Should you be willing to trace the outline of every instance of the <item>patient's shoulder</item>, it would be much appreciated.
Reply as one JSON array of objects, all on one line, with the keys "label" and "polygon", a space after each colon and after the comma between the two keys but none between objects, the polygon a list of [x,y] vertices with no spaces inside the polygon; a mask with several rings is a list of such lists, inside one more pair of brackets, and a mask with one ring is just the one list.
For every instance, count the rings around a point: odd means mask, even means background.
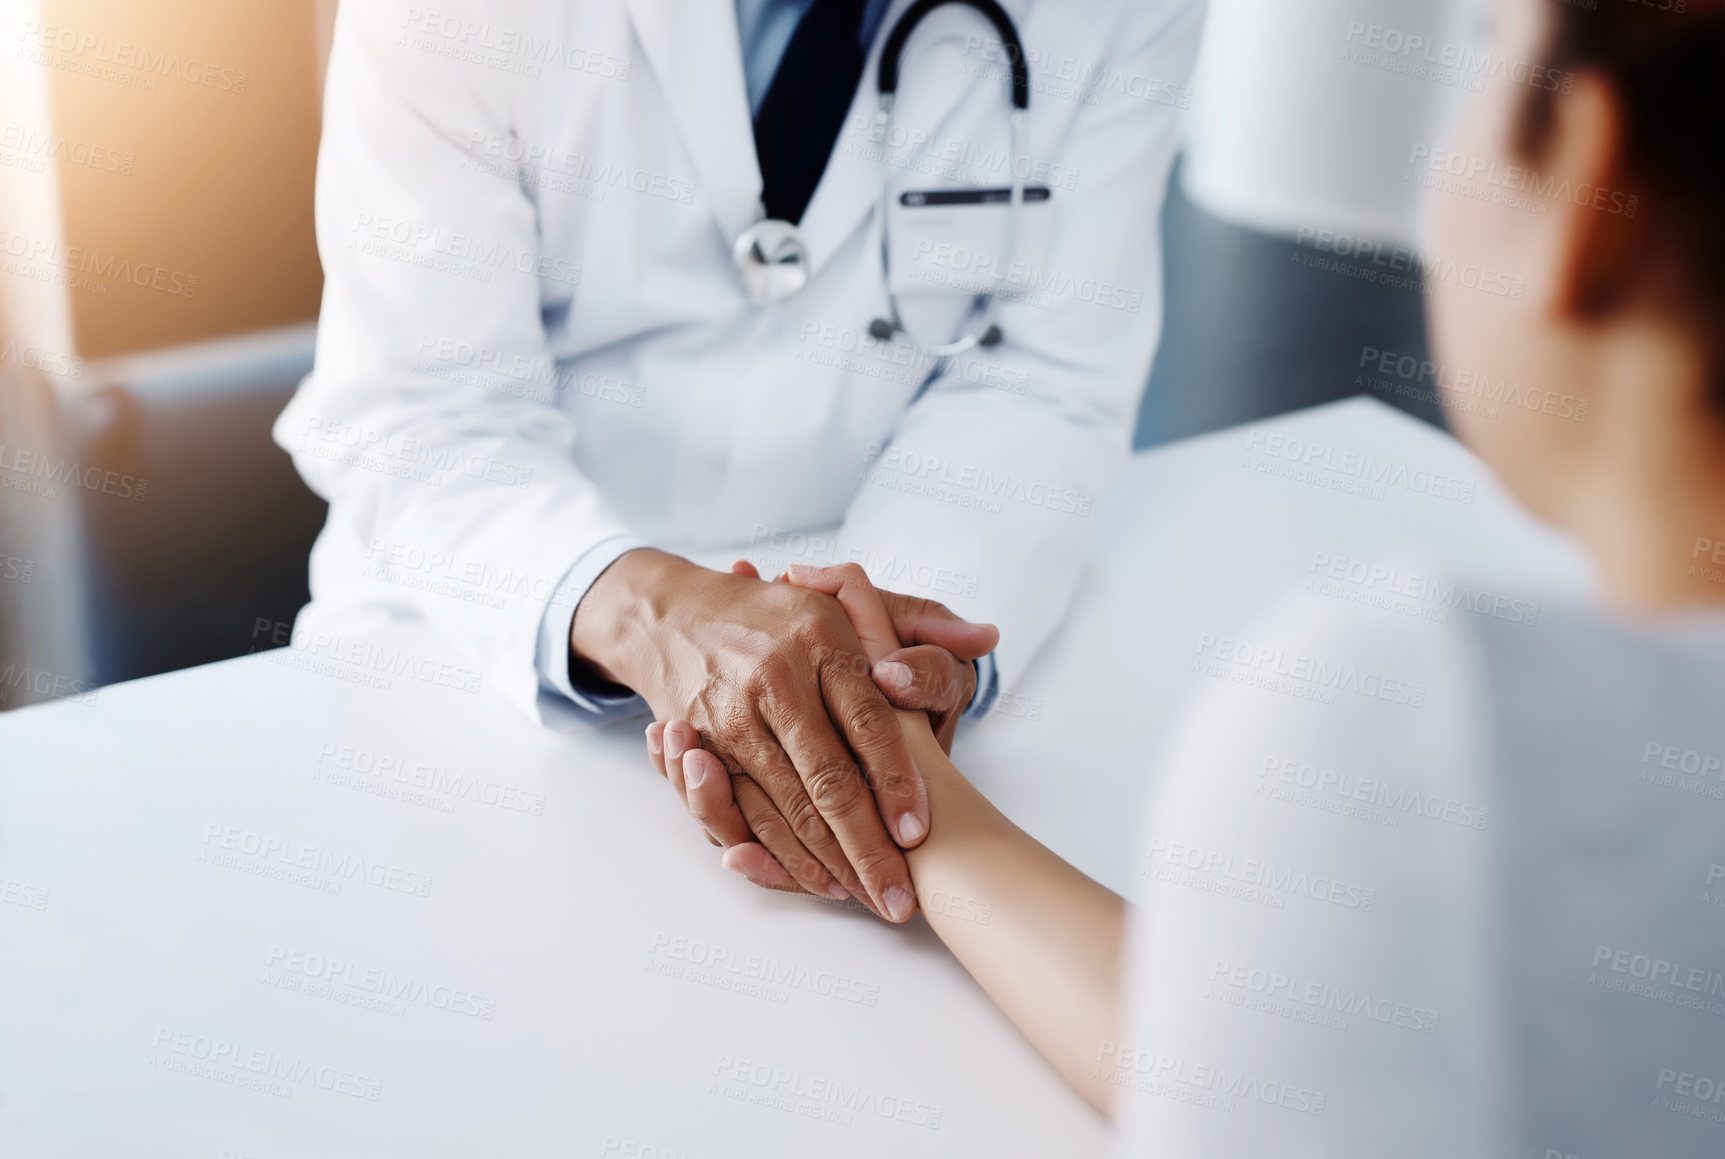
[{"label": "patient's shoulder", "polygon": [[1198,1103],[1172,1104],[1155,1087],[1125,1105],[1129,1132],[1168,1142],[1171,1153],[1280,1154],[1484,1154],[1502,1114],[1493,1082],[1458,1082],[1463,1056],[1477,1057],[1495,1019],[1476,930],[1484,907],[1494,806],[1483,759],[1482,652],[1478,634],[1453,617],[1409,613],[1408,580],[1396,580],[1403,593],[1390,602],[1316,584],[1289,594],[1249,627],[1209,645],[1195,670],[1196,694],[1158,772],[1145,828],[1133,953],[1132,1034],[1213,1073],[1244,1075],[1296,1095],[1271,1107],[1234,1099],[1223,1115]]},{"label": "patient's shoulder", "polygon": [[[1476,612],[1473,586],[1414,566],[1374,568],[1370,574],[1315,575],[1236,632],[1201,636],[1193,672],[1192,697],[1175,741],[1182,764],[1238,763],[1259,750],[1289,753],[1302,759],[1370,765],[1381,773],[1393,768],[1405,776],[1456,775],[1455,759],[1477,739],[1486,708],[1482,613]],[[1518,613],[1538,619],[1523,600]]]},{"label": "patient's shoulder", "polygon": [[[1336,763],[1365,765],[1409,783],[1484,783],[1493,768],[1506,768],[1522,791],[1539,791],[1538,778],[1563,777],[1570,795],[1600,786],[1606,769],[1640,764],[1656,745],[1702,754],[1699,764],[1712,767],[1725,742],[1725,614],[1703,612],[1634,621],[1569,596],[1506,588],[1502,583],[1415,563],[1316,574],[1239,632],[1201,637],[1192,699],[1176,742],[1182,764],[1239,763],[1270,747]],[[1725,798],[1725,779],[1696,791]]]},{"label": "patient's shoulder", "polygon": [[[1323,930],[1331,948],[1351,943],[1379,923],[1410,932],[1401,944],[1415,945],[1475,905],[1498,804],[1492,757],[1494,709],[1488,629],[1449,604],[1457,589],[1434,573],[1401,575],[1382,585],[1398,592],[1388,603],[1311,584],[1288,594],[1237,635],[1204,641],[1194,672],[1194,696],[1161,760],[1150,797],[1143,876],[1162,883],[1177,863],[1183,873],[1194,861],[1251,868],[1256,901],[1293,919],[1307,933]],[[1158,889],[1161,905],[1187,910],[1195,898]],[[1439,602],[1414,596],[1431,590]]]},{"label": "patient's shoulder", "polygon": [[[1564,601],[1510,596],[1434,571],[1341,588],[1316,585],[1290,595],[1235,639],[1214,642],[1196,677],[1200,690],[1162,764],[1147,823],[1134,958],[1136,1036],[1243,1073],[1301,1082],[1324,1113],[1302,1118],[1246,1105],[1219,1116],[1153,1097],[1127,1104],[1142,1138],[1177,1141],[1172,1149],[1237,1154],[1333,1153],[1420,1155],[1487,1154],[1513,1137],[1513,1120],[1613,1143],[1603,1153],[1634,1153],[1635,1137],[1673,1139],[1687,1127],[1648,1100],[1653,1079],[1675,1057],[1718,1066],[1725,1003],[1683,988],[1725,987],[1716,975],[1669,964],[1719,961],[1721,938],[1709,887],[1725,879],[1716,844],[1725,801],[1725,618],[1702,615],[1642,624]],[[1337,1011],[1327,996],[1369,994],[1375,1005]],[[1658,961],[1674,981],[1628,989]],[[1661,1154],[1703,1154],[1679,1144]],[[1394,1011],[1386,1026],[1368,1011]]]}]

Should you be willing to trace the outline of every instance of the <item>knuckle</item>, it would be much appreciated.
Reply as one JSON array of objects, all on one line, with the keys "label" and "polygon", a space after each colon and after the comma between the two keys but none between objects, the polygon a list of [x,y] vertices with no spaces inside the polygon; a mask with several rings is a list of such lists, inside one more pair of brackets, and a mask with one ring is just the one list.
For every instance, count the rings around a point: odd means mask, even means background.
[{"label": "knuckle", "polygon": [[789,613],[800,621],[817,618],[824,607],[831,601],[824,593],[796,586],[778,585],[782,590],[775,594],[785,602]]},{"label": "knuckle", "polygon": [[935,601],[917,595],[905,593],[890,593],[892,602],[896,605],[895,610],[897,616],[913,626],[928,619],[951,615],[944,606]]},{"label": "knuckle", "polygon": [[699,716],[702,721],[690,720],[696,726],[698,743],[703,747],[722,752],[748,733],[751,717],[747,702],[731,695],[722,698],[703,696],[697,706],[698,712],[691,712],[691,718]]},{"label": "knuckle", "polygon": [[764,804],[750,812],[747,819],[750,828],[761,843],[782,860],[781,850],[787,851],[793,847],[794,837],[787,823],[774,809]]},{"label": "knuckle", "polygon": [[854,752],[879,751],[896,731],[896,725],[884,700],[876,696],[863,699],[848,712],[845,722],[847,738]]},{"label": "knuckle", "polygon": [[808,646],[811,663],[829,678],[840,676],[856,679],[870,679],[871,666],[865,655],[844,642],[825,637],[811,642]]},{"label": "knuckle", "polygon": [[786,818],[791,830],[804,846],[811,849],[832,842],[833,836],[817,805],[809,799],[791,809],[791,814]]},{"label": "knuckle", "polygon": [[841,607],[831,598],[819,593],[803,591],[799,593],[799,605],[794,614],[794,627],[804,637],[811,640],[827,640],[832,638],[840,621],[848,623],[848,618]]},{"label": "knuckle", "polygon": [[839,651],[834,642],[823,633],[819,634],[811,634],[798,641],[800,647],[805,651],[813,665],[818,668],[823,668],[830,664]]},{"label": "knuckle", "polygon": [[899,869],[903,864],[902,859],[895,851],[889,853],[883,849],[866,848],[856,852],[850,859],[861,880],[875,882],[890,881],[900,876]]},{"label": "knuckle", "polygon": [[817,666],[821,664],[837,650],[837,642],[840,637],[835,625],[820,609],[809,615],[795,617],[789,624],[784,635],[786,649],[801,657],[805,657]]},{"label": "knuckle", "polygon": [[[749,696],[759,699],[770,697],[780,692],[785,686],[789,677],[789,665],[783,656],[775,652],[762,657],[749,668],[742,682],[743,689]],[[745,703],[732,706],[732,713],[746,717],[749,709]]]},{"label": "knuckle", "polygon": [[898,598],[901,603],[902,611],[913,619],[920,619],[945,610],[940,604],[921,596],[900,593]]},{"label": "knuckle", "polygon": [[864,788],[861,777],[856,766],[847,761],[832,760],[823,763],[812,771],[807,780],[808,795],[815,820],[825,827],[824,817],[837,815],[855,807]]}]

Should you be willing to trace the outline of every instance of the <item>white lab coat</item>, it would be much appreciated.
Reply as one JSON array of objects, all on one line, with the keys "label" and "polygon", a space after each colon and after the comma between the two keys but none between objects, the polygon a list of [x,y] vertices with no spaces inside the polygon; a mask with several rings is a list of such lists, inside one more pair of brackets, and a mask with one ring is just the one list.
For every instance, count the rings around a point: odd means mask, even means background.
[{"label": "white lab coat", "polygon": [[[528,711],[549,712],[533,666],[536,635],[549,606],[574,602],[558,583],[594,546],[626,535],[697,555],[727,545],[794,545],[785,562],[863,561],[883,586],[925,594],[1001,627],[1000,687],[1009,688],[1061,617],[1084,564],[1092,504],[1123,461],[1160,324],[1158,217],[1203,12],[1193,0],[1013,0],[1007,3],[1031,52],[1030,179],[1053,187],[1050,203],[1029,207],[1016,271],[991,253],[990,207],[910,219],[894,246],[924,264],[894,266],[909,316],[937,339],[952,337],[980,266],[1018,279],[1000,313],[1004,344],[936,368],[865,334],[885,308],[876,202],[882,168],[863,133],[876,104],[875,53],[825,176],[803,220],[815,273],[803,293],[769,308],[748,301],[731,266],[732,239],[760,216],[760,186],[732,0],[451,0],[436,7],[376,2],[342,5],[332,54],[317,189],[317,230],[327,281],[314,371],[276,425],[276,437],[332,510],[312,556],[312,597],[296,639],[344,637],[386,617],[422,617],[471,654],[484,679]],[[919,139],[886,165],[895,190],[1007,184],[1008,73],[990,28],[973,9],[949,5],[927,18],[905,54],[897,123]],[[837,526],[813,548],[785,533]]]}]

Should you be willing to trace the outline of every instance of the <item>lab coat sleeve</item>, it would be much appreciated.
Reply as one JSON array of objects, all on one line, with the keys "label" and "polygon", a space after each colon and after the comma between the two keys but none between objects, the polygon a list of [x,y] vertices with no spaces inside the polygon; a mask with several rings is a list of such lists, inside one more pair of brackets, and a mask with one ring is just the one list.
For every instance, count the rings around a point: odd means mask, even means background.
[{"label": "lab coat sleeve", "polygon": [[331,504],[328,524],[313,557],[313,604],[381,606],[394,615],[416,613],[466,653],[513,703],[542,720],[569,701],[542,688],[535,657],[546,618],[567,620],[585,588],[562,582],[599,545],[630,533],[572,461],[575,422],[556,405],[558,380],[541,319],[545,298],[575,294],[580,264],[539,251],[536,207],[517,179],[483,163],[471,144],[515,132],[514,107],[528,102],[519,78],[425,50],[397,27],[402,10],[388,5],[343,4],[330,63],[317,183],[317,234],[326,280],[314,368],[273,432],[311,488]]},{"label": "lab coat sleeve", "polygon": [[[570,702],[586,713],[590,722],[605,724],[645,712],[645,700],[632,692],[614,693],[577,685],[570,674],[572,626],[579,599],[550,602],[542,616],[535,655],[535,668],[538,673],[542,720],[567,711],[563,705]],[[579,558],[557,586],[562,593],[585,592],[610,565],[629,551],[650,546],[645,540],[619,536],[596,545]]]},{"label": "lab coat sleeve", "polygon": [[1111,54],[1096,73],[1134,83],[1100,87],[1093,103],[1039,93],[1033,99],[1074,105],[1059,132],[1032,139],[1031,151],[1077,174],[1076,186],[1053,191],[1054,231],[1047,266],[1029,275],[1022,291],[1003,298],[998,318],[1006,339],[999,346],[951,358],[863,470],[863,484],[847,513],[840,542],[880,586],[940,600],[967,618],[995,623],[1001,630],[997,680],[1002,696],[1010,694],[1072,600],[1088,554],[1094,505],[1126,461],[1138,403],[1149,375],[1161,323],[1159,216],[1176,143],[1178,107],[1192,71],[1203,6],[1183,3],[1122,4],[1112,34],[1097,41]]}]

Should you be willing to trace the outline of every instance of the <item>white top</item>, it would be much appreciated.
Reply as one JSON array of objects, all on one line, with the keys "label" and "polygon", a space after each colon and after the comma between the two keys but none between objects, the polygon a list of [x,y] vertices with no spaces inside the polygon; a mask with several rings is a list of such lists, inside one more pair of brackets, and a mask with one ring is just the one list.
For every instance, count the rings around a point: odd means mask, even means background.
[{"label": "white top", "polygon": [[1144,907],[1133,938],[1131,1008],[1124,1043],[1104,1045],[1097,1059],[1124,1088],[1122,1132],[1131,1155],[1484,1157],[1717,1156],[1725,1152],[1725,619],[1709,615],[1638,627],[1583,609],[1542,607],[1410,567],[1368,584],[1317,576],[1248,639],[1202,641],[1196,671],[1218,681],[1195,705],[1153,802],[1137,878]]}]

